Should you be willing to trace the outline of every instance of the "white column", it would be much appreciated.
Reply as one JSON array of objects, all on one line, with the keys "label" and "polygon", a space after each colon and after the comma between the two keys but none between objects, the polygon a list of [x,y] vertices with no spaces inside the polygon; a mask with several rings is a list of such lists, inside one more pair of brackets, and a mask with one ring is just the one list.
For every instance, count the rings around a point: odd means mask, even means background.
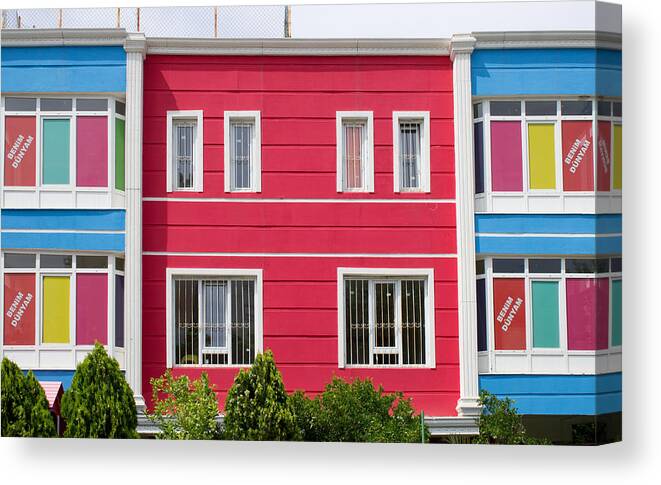
[{"label": "white column", "polygon": [[478,376],[475,250],[474,203],[474,166],[471,79],[471,57],[476,39],[466,33],[452,36],[450,47],[450,56],[453,63],[454,130],[455,150],[457,235],[458,251],[457,256],[458,282],[459,342],[460,376],[460,397],[456,409],[460,416],[476,416],[480,414]]},{"label": "white column", "polygon": [[124,45],[127,57],[126,80],[126,160],[125,164],[126,182],[125,192],[126,202],[125,297],[125,319],[127,330],[127,378],[133,390],[139,413],[144,410],[145,404],[142,394],[142,273],[142,137],[143,115],[143,62],[146,49],[145,35],[140,34],[129,34]]}]

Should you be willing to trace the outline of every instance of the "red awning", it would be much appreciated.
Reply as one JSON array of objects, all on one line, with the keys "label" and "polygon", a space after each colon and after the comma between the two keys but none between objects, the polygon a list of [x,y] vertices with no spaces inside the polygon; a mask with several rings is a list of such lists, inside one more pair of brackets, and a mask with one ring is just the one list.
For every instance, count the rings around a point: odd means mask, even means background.
[{"label": "red awning", "polygon": [[44,390],[49,405],[49,409],[55,413],[59,414],[60,401],[63,394],[63,386],[61,382],[57,381],[39,381],[39,383]]}]

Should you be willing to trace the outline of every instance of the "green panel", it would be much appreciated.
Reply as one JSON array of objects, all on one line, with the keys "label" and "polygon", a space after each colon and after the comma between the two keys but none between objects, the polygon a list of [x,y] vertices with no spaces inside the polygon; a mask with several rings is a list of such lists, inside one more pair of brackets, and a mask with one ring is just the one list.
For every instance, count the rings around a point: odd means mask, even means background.
[{"label": "green panel", "polygon": [[559,348],[559,294],[557,281],[532,281],[532,288],[533,348]]},{"label": "green panel", "polygon": [[42,134],[43,139],[42,144],[43,170],[42,174],[44,184],[57,184],[64,185],[69,184],[70,176],[70,119],[44,119]]},{"label": "green panel", "polygon": [[116,117],[115,122],[115,189],[125,191],[125,121]]},{"label": "green panel", "polygon": [[622,343],[622,280],[614,280],[612,283],[612,337],[612,346],[620,346]]}]

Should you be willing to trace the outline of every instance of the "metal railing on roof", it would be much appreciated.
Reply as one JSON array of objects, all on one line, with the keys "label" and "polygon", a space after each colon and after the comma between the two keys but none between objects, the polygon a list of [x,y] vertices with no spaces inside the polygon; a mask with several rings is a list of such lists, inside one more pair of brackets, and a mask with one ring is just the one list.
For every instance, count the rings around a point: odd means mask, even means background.
[{"label": "metal railing on roof", "polygon": [[142,32],[148,37],[188,38],[225,38],[230,39],[253,38],[286,38],[291,36],[291,8],[287,6],[220,6],[186,7],[159,7],[137,8],[133,7],[101,8],[31,9],[8,9],[2,11],[2,29],[67,29],[120,28],[130,32]]}]

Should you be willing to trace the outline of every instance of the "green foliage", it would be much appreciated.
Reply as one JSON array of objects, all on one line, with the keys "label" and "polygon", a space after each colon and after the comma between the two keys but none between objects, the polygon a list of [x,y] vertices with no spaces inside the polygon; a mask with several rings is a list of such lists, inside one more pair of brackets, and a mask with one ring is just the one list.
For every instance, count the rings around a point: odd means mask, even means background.
[{"label": "green foliage", "polygon": [[267,440],[271,441],[296,440],[301,437],[280,373],[276,367],[271,350],[257,355],[253,364],[249,370],[241,370],[235,378],[234,382],[227,395],[225,410],[224,428],[225,438],[232,440]]},{"label": "green foliage", "polygon": [[510,398],[501,399],[483,390],[480,394],[480,403],[483,407],[483,411],[479,421],[479,434],[475,442],[483,444],[549,444],[547,440],[541,440],[528,436],[524,425],[522,419]]},{"label": "green foliage", "polygon": [[55,424],[48,407],[48,403],[44,391],[31,371],[25,376],[16,364],[4,357],[1,366],[1,414],[2,418],[1,433],[3,437],[52,437],[56,436]]},{"label": "green foliage", "polygon": [[[422,441],[420,422],[420,416],[416,415],[409,399],[404,398],[402,393],[385,393],[382,387],[375,389],[371,379],[358,379],[348,382],[335,376],[321,395],[312,400],[300,395],[293,397],[295,411],[304,413],[302,417],[297,415],[297,421],[303,432],[304,439],[318,441],[361,442],[403,442],[418,443]],[[423,426],[424,442],[428,442],[429,434],[427,428]]]},{"label": "green foliage", "polygon": [[[213,388],[209,383],[207,374],[203,372],[199,378],[191,383],[187,375],[174,379],[170,369],[163,376],[151,379],[153,398],[153,411],[146,416],[162,431],[156,438],[162,439],[183,440],[208,440],[220,438],[220,429],[216,419],[218,412],[218,402]],[[161,398],[161,394],[166,396]]]},{"label": "green foliage", "polygon": [[303,441],[324,441],[320,434],[320,430],[318,426],[318,417],[320,412],[319,399],[311,399],[306,396],[303,391],[298,390],[289,396],[290,405],[296,421],[296,426],[301,432],[300,436]]},{"label": "green foliage", "polygon": [[62,416],[66,422],[65,437],[80,438],[137,438],[137,414],[132,390],[126,381],[116,360],[110,357],[99,343],[96,343],[94,349],[77,367],[70,387],[65,393],[62,400]]}]

